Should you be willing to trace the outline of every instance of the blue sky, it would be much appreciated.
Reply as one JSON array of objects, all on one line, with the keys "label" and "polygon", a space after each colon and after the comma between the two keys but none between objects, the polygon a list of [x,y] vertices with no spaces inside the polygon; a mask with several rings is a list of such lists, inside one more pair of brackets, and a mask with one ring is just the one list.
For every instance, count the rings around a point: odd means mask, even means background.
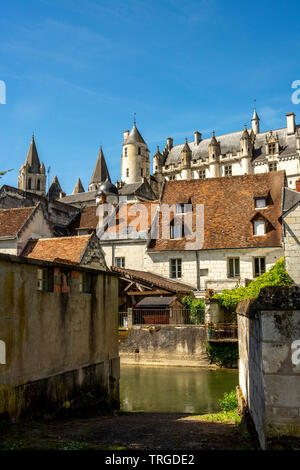
[{"label": "blue sky", "polygon": [[204,0],[153,0],[149,1],[129,0],[39,0],[13,1],[1,3],[0,30],[0,80],[5,81],[7,89],[7,104],[0,106],[0,170],[11,168],[15,170],[1,179],[1,183],[16,185],[19,167],[25,159],[33,130],[40,158],[51,170],[50,180],[57,175],[64,190],[70,194],[79,175],[86,189],[101,143],[113,181],[120,179],[120,160],[123,130],[132,127],[133,113],[137,112],[137,126],[148,144],[152,157],[157,145],[164,146],[166,137],[173,136],[175,144],[183,142],[186,135],[192,141],[194,131],[199,130],[205,136],[210,136],[214,128],[219,134],[242,129],[245,122],[250,126],[254,97],[263,129],[285,126],[285,113],[292,111],[297,112],[299,106],[291,103],[291,83],[300,78],[299,62],[300,34],[299,21],[300,1],[253,1],[249,4],[238,1]]}]

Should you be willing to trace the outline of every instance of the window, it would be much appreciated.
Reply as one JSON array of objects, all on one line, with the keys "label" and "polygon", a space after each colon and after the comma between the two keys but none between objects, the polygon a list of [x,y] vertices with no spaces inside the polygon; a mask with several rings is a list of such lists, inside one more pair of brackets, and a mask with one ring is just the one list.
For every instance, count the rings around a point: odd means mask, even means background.
[{"label": "window", "polygon": [[232,174],[232,166],[230,165],[226,165],[225,167],[224,174],[225,172],[225,176],[231,176]]},{"label": "window", "polygon": [[179,204],[176,204],[176,212],[177,214],[181,214],[186,212],[186,209],[185,204],[181,203],[177,203]]},{"label": "window", "polygon": [[276,144],[274,143],[270,143],[268,146],[269,153],[270,155],[274,155],[276,152]]},{"label": "window", "polygon": [[198,175],[199,173],[199,179],[202,179],[206,178],[206,170],[199,170]]},{"label": "window", "polygon": [[38,269],[37,274],[37,290],[44,292],[52,292],[53,290],[54,276],[53,269],[43,268],[42,269]]},{"label": "window", "polygon": [[257,277],[264,273],[265,273],[265,267],[266,269],[265,261],[265,257],[255,257],[254,260],[254,277]]},{"label": "window", "polygon": [[124,151],[125,153],[124,154],[126,158],[127,156],[127,149],[126,146]]},{"label": "window", "polygon": [[240,259],[238,258],[228,258],[228,277],[239,277],[240,275]]},{"label": "window", "polygon": [[121,268],[125,268],[125,257],[116,257],[115,260],[115,266]]},{"label": "window", "polygon": [[141,168],[141,175],[143,178],[143,168]]},{"label": "window", "polygon": [[40,180],[37,180],[37,189],[39,192],[40,188]]},{"label": "window", "polygon": [[175,258],[177,259],[171,259],[170,262],[170,277],[173,278],[181,278],[182,276],[182,260],[179,258]]},{"label": "window", "polygon": [[277,171],[277,162],[272,162],[270,163],[269,164],[269,170],[270,172],[275,171]]},{"label": "window", "polygon": [[127,167],[126,172],[126,177],[129,177],[129,170]]},{"label": "window", "polygon": [[261,220],[255,220],[254,223],[254,235],[258,236],[265,235],[265,221]]},{"label": "window", "polygon": [[170,225],[170,238],[173,239],[182,238],[183,234],[183,225],[181,220],[176,222],[175,224],[175,220],[173,220]]},{"label": "window", "polygon": [[141,155],[141,147],[138,147],[138,155]]},{"label": "window", "polygon": [[28,181],[28,188],[30,191],[31,187],[31,178],[29,178]]},{"label": "window", "polygon": [[92,277],[90,273],[82,272],[80,274],[80,292],[83,293],[91,293],[92,291]]},{"label": "window", "polygon": [[258,198],[256,199],[255,200],[255,208],[261,209],[262,208],[266,208],[267,204],[266,202],[266,198]]},{"label": "window", "polygon": [[200,277],[208,276],[208,272],[209,272],[208,268],[202,268],[204,269],[200,269]]}]

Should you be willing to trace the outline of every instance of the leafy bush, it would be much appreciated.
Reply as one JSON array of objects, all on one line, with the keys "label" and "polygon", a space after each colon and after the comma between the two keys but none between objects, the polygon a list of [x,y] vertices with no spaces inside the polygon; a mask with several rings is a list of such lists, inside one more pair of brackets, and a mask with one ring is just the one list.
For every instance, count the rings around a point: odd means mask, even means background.
[{"label": "leafy bush", "polygon": [[190,316],[189,314],[190,322],[193,324],[204,324],[205,316],[205,304],[203,300],[201,299],[196,299],[192,297],[188,296],[184,296],[182,300],[183,301],[184,309],[190,311]]},{"label": "leafy bush", "polygon": [[210,363],[213,363],[221,367],[233,368],[237,367],[238,360],[239,356],[238,351],[238,342],[230,343],[212,343],[208,342],[206,345],[206,351],[210,361]]},{"label": "leafy bush", "polygon": [[218,400],[218,403],[221,409],[221,410],[226,412],[229,411],[233,411],[237,409],[238,407],[238,401],[235,389],[228,393],[225,392],[223,398],[223,399]]},{"label": "leafy bush", "polygon": [[226,289],[221,294],[217,294],[213,297],[217,299],[219,303],[227,312],[234,312],[240,300],[250,298],[257,297],[261,289],[266,286],[288,286],[294,283],[293,281],[285,270],[284,263],[284,258],[280,258],[271,269],[254,280],[246,287],[240,287],[232,290]]}]

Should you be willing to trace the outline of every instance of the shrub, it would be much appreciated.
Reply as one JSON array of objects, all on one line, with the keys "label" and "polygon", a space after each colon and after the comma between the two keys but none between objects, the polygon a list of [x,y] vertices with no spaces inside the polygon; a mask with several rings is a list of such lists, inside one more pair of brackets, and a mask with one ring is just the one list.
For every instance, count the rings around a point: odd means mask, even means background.
[{"label": "shrub", "polygon": [[205,316],[205,304],[203,300],[201,299],[196,299],[192,297],[188,296],[186,296],[182,299],[184,307],[185,310],[189,310],[190,314],[189,316],[191,324],[204,324]]},{"label": "shrub", "polygon": [[219,303],[227,312],[234,312],[240,300],[250,298],[257,297],[261,289],[266,286],[288,286],[294,283],[293,281],[285,270],[284,263],[284,258],[280,258],[271,269],[254,280],[246,287],[241,287],[231,290],[225,289],[221,294],[217,294],[213,297],[217,299]]},{"label": "shrub", "polygon": [[239,356],[238,351],[238,342],[228,343],[215,343],[207,342],[206,345],[206,351],[210,361],[210,363],[213,363],[221,367],[232,368],[238,367],[237,366]]},{"label": "shrub", "polygon": [[237,409],[238,407],[238,401],[235,389],[230,392],[228,393],[225,392],[223,398],[223,399],[218,400],[218,403],[222,411],[228,412],[229,411],[233,411]]}]

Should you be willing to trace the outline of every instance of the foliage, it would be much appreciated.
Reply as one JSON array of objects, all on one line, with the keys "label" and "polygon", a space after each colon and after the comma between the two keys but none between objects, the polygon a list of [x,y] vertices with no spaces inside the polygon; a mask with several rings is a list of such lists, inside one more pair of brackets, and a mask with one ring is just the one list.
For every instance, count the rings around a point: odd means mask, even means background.
[{"label": "foliage", "polygon": [[210,362],[222,367],[232,368],[237,367],[238,357],[239,359],[238,352],[238,342],[230,342],[226,343],[222,342],[218,343],[210,343],[209,341],[206,345],[206,351],[209,358]]},{"label": "foliage", "polygon": [[284,263],[284,258],[280,258],[271,269],[254,280],[246,287],[241,287],[231,290],[227,289],[223,290],[222,294],[216,294],[214,298],[218,299],[219,304],[228,312],[234,312],[240,300],[250,298],[257,297],[261,289],[266,286],[288,286],[294,283],[293,281],[285,270]]},{"label": "foliage", "polygon": [[239,425],[241,422],[241,417],[238,413],[236,408],[235,410],[231,411],[223,411],[216,413],[207,414],[194,416],[191,418],[195,419],[198,419],[199,421],[212,422],[219,422],[227,424],[232,424]]},{"label": "foliage", "polygon": [[235,389],[228,393],[225,392],[223,398],[218,400],[218,403],[222,411],[233,411],[237,409],[238,405],[238,401]]},{"label": "foliage", "polygon": [[190,315],[189,317],[192,324],[204,324],[205,316],[205,305],[203,300],[201,299],[196,299],[192,297],[188,296],[184,296],[182,300],[184,307],[185,310],[189,310],[190,311]]}]

